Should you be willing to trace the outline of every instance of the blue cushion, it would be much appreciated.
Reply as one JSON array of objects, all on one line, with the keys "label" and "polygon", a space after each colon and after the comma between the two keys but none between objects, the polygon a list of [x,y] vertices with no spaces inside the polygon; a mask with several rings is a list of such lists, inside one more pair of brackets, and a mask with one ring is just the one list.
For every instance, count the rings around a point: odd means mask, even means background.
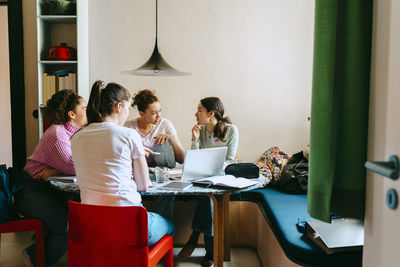
[{"label": "blue cushion", "polygon": [[311,218],[307,211],[307,195],[297,195],[287,194],[271,188],[262,188],[264,189],[253,190],[241,193],[242,200],[252,201],[261,204],[264,214],[271,228],[287,257],[294,262],[298,264],[309,266],[362,266],[362,251],[348,252],[339,252],[331,254],[327,254],[312,241],[303,233],[299,232],[296,225],[299,220]]}]

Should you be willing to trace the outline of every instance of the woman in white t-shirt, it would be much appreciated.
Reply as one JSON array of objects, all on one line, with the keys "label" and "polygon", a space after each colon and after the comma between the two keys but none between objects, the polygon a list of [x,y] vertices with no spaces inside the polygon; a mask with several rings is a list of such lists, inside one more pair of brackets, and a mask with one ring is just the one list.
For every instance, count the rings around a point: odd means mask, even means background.
[{"label": "woman in white t-shirt", "polygon": [[[141,206],[141,197],[138,191],[146,191],[151,183],[148,174],[148,169],[145,158],[145,153],[141,139],[137,132],[123,126],[128,116],[131,103],[131,97],[129,91],[123,87],[115,83],[106,84],[97,80],[92,87],[87,109],[88,125],[73,136],[71,140],[72,156],[79,186],[82,203],[97,205],[118,206]],[[149,212],[148,217],[149,245],[153,245],[166,234],[174,234],[174,226],[170,221],[158,214]]]},{"label": "woman in white t-shirt", "polygon": [[133,102],[132,106],[136,106],[139,112],[140,117],[127,122],[125,126],[136,130],[139,134],[142,140],[144,146],[156,152],[161,152],[161,155],[150,155],[147,159],[149,166],[159,165],[160,166],[174,167],[176,162],[183,163],[185,152],[181,143],[178,137],[177,132],[172,122],[167,119],[161,117],[161,106],[159,100],[152,90],[144,89],[137,92],[133,98]]}]

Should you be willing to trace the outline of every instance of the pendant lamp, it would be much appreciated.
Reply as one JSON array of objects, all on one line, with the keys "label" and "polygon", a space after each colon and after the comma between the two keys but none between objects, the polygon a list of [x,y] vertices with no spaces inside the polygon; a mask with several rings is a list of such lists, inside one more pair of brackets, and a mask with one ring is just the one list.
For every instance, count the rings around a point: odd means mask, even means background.
[{"label": "pendant lamp", "polygon": [[156,29],[155,46],[151,56],[143,65],[138,68],[134,70],[122,71],[123,74],[135,75],[144,76],[178,76],[189,75],[192,73],[186,72],[182,72],[176,69],[169,65],[161,55],[158,48],[158,43],[157,39],[158,33],[158,0],[156,0]]}]

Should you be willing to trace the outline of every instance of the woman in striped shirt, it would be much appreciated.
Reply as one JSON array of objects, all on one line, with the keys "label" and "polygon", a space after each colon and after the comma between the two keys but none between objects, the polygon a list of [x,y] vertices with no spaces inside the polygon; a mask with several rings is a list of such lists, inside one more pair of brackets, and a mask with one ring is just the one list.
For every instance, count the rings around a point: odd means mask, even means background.
[{"label": "woman in striped shirt", "polygon": [[[15,194],[14,202],[17,210],[26,217],[37,218],[41,219],[45,224],[48,231],[45,239],[46,251],[45,249],[46,262],[46,266],[50,266],[59,260],[67,250],[67,246],[68,236],[67,237],[68,200],[72,198],[71,194],[53,188],[47,180],[49,176],[60,174],[75,175],[74,164],[72,160],[71,146],[70,137],[81,128],[87,124],[86,111],[87,102],[71,90],[62,90],[54,94],[49,101],[48,99],[46,111],[49,121],[52,125],[46,130],[35,149],[33,154],[27,160],[24,170],[25,178],[22,190]],[[36,262],[35,255],[35,244],[34,244],[23,250],[26,266],[33,266],[31,262]]]}]

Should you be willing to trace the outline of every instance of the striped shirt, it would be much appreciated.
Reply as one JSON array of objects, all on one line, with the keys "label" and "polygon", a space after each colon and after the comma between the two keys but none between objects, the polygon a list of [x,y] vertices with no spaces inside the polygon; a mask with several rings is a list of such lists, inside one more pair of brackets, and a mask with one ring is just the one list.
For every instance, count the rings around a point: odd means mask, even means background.
[{"label": "striped shirt", "polygon": [[39,172],[46,168],[50,167],[55,169],[62,173],[70,175],[74,175],[75,173],[74,165],[72,160],[71,143],[70,139],[73,134],[77,132],[79,128],[67,122],[62,125],[52,125],[46,130],[35,149],[33,154],[27,160],[24,170],[31,176],[36,179]]}]

